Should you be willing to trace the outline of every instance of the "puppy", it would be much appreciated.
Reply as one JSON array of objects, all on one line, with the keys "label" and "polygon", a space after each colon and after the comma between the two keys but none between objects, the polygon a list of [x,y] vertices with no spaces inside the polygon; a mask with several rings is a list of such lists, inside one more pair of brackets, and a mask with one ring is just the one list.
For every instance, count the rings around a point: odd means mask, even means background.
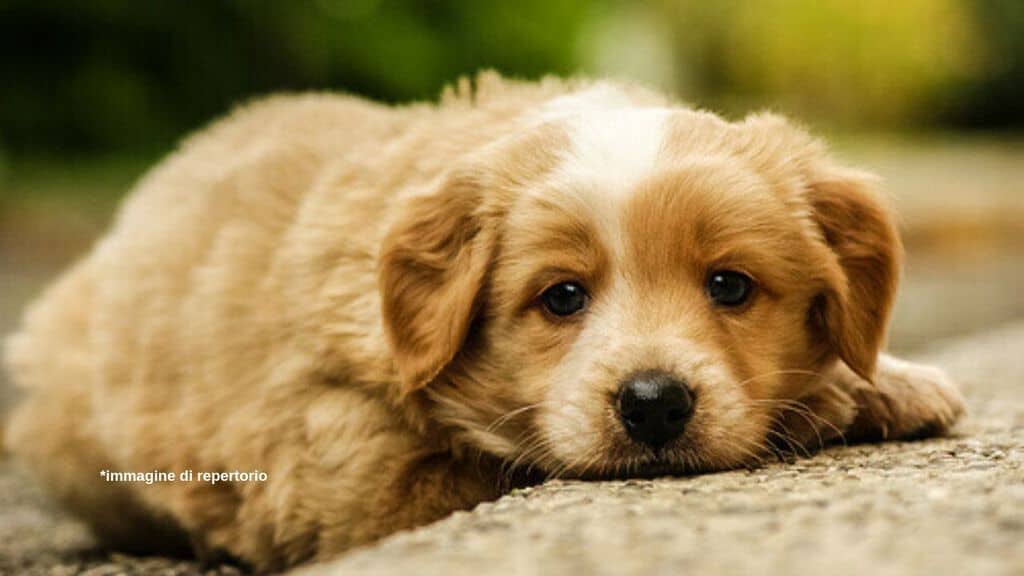
[{"label": "puppy", "polygon": [[[875,193],[873,177],[833,162],[820,143],[777,116],[760,114],[734,124],[636,87],[608,82],[514,83],[486,74],[445,94],[440,104],[391,108],[349,97],[322,95],[277,97],[244,107],[192,138],[143,178],[125,202],[110,233],[34,304],[6,349],[11,375],[29,392],[7,431],[9,447],[108,543],[129,550],[224,552],[264,572],[331,555],[496,497],[509,486],[537,475],[588,478],[685,474],[754,465],[780,450],[803,452],[836,440],[902,439],[944,433],[962,412],[962,397],[940,372],[880,355],[900,268],[901,246],[891,212]],[[129,483],[103,480],[100,471],[265,471],[266,481]]]}]

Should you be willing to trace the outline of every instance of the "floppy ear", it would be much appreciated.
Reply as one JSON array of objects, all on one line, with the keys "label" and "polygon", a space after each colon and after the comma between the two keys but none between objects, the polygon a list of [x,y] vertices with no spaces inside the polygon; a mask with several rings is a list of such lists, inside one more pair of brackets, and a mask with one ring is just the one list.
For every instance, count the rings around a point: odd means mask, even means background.
[{"label": "floppy ear", "polygon": [[820,227],[826,242],[836,256],[839,269],[830,271],[829,286],[823,296],[823,308],[818,310],[827,339],[840,358],[858,375],[871,382],[879,350],[883,347],[889,318],[897,287],[902,257],[902,246],[890,209],[880,201],[873,189],[875,177],[849,169],[832,168],[816,176],[810,187],[809,196],[814,218]]},{"label": "floppy ear", "polygon": [[384,241],[380,264],[380,285],[384,326],[401,381],[404,395],[428,385],[453,359],[465,340],[479,304],[479,297],[496,243],[494,227],[484,215],[479,186],[470,175],[453,174],[447,177],[439,187],[429,194],[410,198]]}]

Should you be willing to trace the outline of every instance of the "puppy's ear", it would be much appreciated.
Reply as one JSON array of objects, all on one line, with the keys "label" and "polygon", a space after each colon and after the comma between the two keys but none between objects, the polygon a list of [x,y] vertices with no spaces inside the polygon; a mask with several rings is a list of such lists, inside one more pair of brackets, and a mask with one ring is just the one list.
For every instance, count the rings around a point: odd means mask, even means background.
[{"label": "puppy's ear", "polygon": [[847,169],[831,167],[814,175],[808,197],[816,220],[827,244],[835,254],[838,268],[829,271],[828,285],[817,314],[827,339],[840,358],[857,374],[870,381],[873,375],[878,354],[884,343],[889,318],[897,287],[902,257],[902,247],[891,209],[881,201],[874,190],[875,178],[871,175]]},{"label": "puppy's ear", "polygon": [[478,307],[480,294],[496,243],[494,227],[484,214],[479,185],[471,175],[454,173],[430,194],[410,198],[383,242],[380,269],[380,285],[384,326],[401,380],[403,393],[407,394],[428,384],[453,360],[466,338]]}]

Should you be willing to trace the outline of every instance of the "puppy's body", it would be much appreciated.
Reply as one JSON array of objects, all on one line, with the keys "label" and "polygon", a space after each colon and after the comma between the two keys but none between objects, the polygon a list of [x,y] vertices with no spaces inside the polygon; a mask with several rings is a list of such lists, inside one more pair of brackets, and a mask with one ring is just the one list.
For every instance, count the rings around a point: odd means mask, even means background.
[{"label": "puppy's body", "polygon": [[[900,247],[884,211],[871,201],[831,211],[804,191],[819,186],[861,201],[861,177],[834,168],[814,142],[773,118],[757,117],[739,125],[676,107],[656,94],[612,84],[515,84],[484,76],[471,97],[466,87],[434,106],[390,108],[336,95],[277,98],[248,106],[193,138],[140,182],[108,235],[29,311],[23,330],[8,343],[8,362],[16,381],[31,392],[9,426],[8,443],[66,502],[115,545],[140,547],[183,529],[197,549],[224,550],[265,570],[332,554],[500,495],[505,473],[520,466],[579,476],[719,469],[756,462],[782,423],[787,442],[814,445],[847,430],[854,436],[902,437],[944,430],[960,413],[959,395],[936,373],[884,359],[873,385],[857,375],[872,376],[895,285]],[[693,419],[671,449],[634,447],[604,401],[629,371],[655,369],[681,374],[697,398]],[[777,256],[750,253],[763,292],[745,317],[722,320],[689,285],[689,270],[706,270],[702,254],[717,241],[740,242],[749,229]],[[542,316],[530,298],[568,274],[586,284],[592,304],[586,319],[563,325]],[[99,471],[266,471],[267,482],[122,484],[105,482]],[[832,238],[850,212],[874,237]],[[665,214],[705,214],[696,227],[676,226]],[[827,426],[785,408],[793,400],[811,408]],[[750,208],[735,225],[719,214]],[[741,190],[739,201],[721,191]]]}]

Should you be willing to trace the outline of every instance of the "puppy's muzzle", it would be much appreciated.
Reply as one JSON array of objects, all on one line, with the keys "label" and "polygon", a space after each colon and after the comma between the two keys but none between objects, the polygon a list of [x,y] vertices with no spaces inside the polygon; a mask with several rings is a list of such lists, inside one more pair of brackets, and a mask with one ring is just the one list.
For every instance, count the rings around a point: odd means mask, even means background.
[{"label": "puppy's muzzle", "polygon": [[617,399],[617,407],[620,418],[630,438],[655,450],[681,435],[693,412],[694,400],[692,393],[684,382],[667,373],[659,371],[646,371],[632,375],[621,384]]}]

